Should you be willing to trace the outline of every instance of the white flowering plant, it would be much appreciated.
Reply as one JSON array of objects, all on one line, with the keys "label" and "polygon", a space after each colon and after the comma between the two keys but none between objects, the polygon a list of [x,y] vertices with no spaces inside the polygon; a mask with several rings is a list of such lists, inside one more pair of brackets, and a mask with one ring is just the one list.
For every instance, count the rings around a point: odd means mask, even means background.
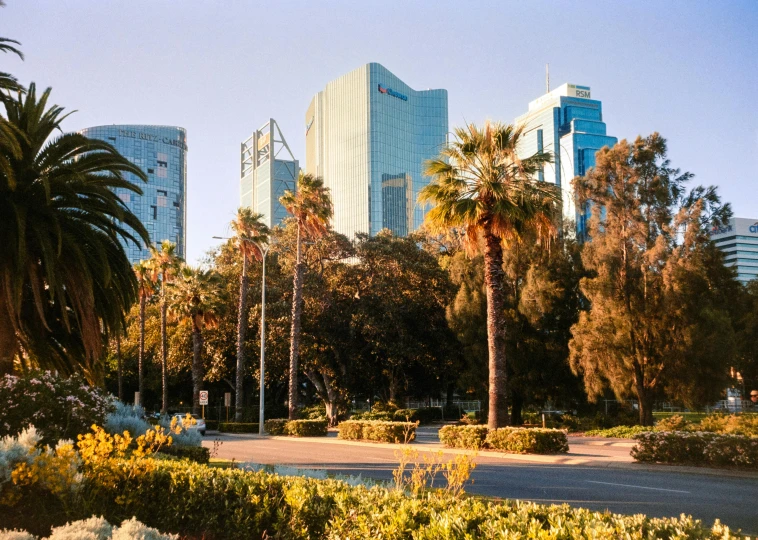
[{"label": "white flowering plant", "polygon": [[43,444],[53,444],[62,439],[75,439],[78,434],[87,432],[92,424],[102,425],[108,414],[113,408],[113,397],[103,390],[89,386],[81,376],[62,377],[49,371],[33,371],[21,377],[6,375],[0,379],[0,403],[4,404],[0,411],[0,437],[17,435],[30,426],[35,426]]}]

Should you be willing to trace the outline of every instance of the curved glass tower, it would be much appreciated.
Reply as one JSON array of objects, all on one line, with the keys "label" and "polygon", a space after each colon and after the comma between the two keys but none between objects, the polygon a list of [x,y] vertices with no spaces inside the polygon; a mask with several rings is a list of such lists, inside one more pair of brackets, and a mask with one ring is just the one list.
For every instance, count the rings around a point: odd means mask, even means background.
[{"label": "curved glass tower", "polygon": [[[149,176],[147,185],[133,175],[127,174],[128,179],[139,186],[143,192],[141,196],[127,190],[117,189],[117,194],[143,223],[148,231],[152,242],[157,244],[166,239],[177,244],[177,255],[184,258],[186,247],[186,225],[187,145],[186,130],[182,127],[146,125],[108,125],[82,129],[80,133],[90,138],[102,140],[114,146],[122,155],[141,168]],[[131,263],[135,263],[150,256],[148,246],[140,246],[127,241],[124,246]]]},{"label": "curved glass tower", "polygon": [[306,171],[323,178],[326,186],[330,188],[334,207],[333,227],[336,231],[351,237],[358,233],[375,234],[384,228],[392,230],[395,235],[404,236],[418,228],[422,223],[427,209],[417,204],[418,193],[431,180],[423,174],[423,162],[437,156],[447,141],[448,123],[448,97],[445,89],[415,91],[379,63],[369,63],[327,84],[326,88],[314,97],[306,113],[305,123],[306,139]]}]

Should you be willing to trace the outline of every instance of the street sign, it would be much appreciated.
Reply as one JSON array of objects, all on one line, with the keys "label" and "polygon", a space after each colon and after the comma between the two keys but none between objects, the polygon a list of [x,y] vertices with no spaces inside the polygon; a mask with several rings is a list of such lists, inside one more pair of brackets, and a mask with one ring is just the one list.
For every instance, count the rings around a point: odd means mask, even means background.
[{"label": "street sign", "polygon": [[199,394],[199,399],[200,405],[208,405],[208,391],[200,391]]},{"label": "street sign", "polygon": [[224,397],[224,403],[226,407],[232,406],[231,405],[231,393],[227,392]]},{"label": "street sign", "polygon": [[141,398],[140,393],[139,391],[135,391],[134,396],[135,394],[134,401],[134,405],[136,406],[141,405]]}]

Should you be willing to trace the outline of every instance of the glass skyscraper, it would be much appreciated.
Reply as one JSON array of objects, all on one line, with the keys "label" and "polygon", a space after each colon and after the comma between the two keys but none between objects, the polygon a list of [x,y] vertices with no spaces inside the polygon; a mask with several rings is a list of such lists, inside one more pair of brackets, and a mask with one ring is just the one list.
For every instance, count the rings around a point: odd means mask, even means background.
[{"label": "glass skyscraper", "polygon": [[419,192],[431,180],[423,174],[423,162],[437,156],[447,141],[448,125],[448,108],[447,91],[442,89],[415,91],[379,63],[369,63],[327,84],[326,88],[315,96],[309,106],[305,118],[307,172],[322,177],[331,194],[334,205],[333,227],[336,231],[352,238],[357,232],[373,235],[386,228],[403,237],[418,228],[422,223],[427,209],[416,204]]},{"label": "glass skyscraper", "polygon": [[711,238],[725,255],[725,265],[736,267],[739,279],[744,285],[758,277],[758,219],[733,218],[725,227],[711,229]]},{"label": "glass skyscraper", "polygon": [[[119,188],[115,191],[121,199],[142,222],[149,233],[152,244],[158,244],[166,239],[177,244],[177,255],[184,258],[186,251],[186,229],[187,143],[186,130],[180,127],[145,125],[108,125],[82,129],[80,133],[90,138],[102,140],[114,146],[125,157],[144,171],[149,178],[146,184],[128,172],[127,179],[139,186],[144,194],[139,196],[133,192]],[[150,258],[149,246],[138,246],[132,242],[122,241],[129,259],[133,263]]]},{"label": "glass skyscraper", "polygon": [[563,218],[576,222],[577,237],[581,239],[586,236],[586,223],[589,213],[587,208],[578,208],[571,185],[574,176],[583,176],[589,168],[595,166],[595,153],[604,146],[613,146],[618,138],[607,135],[600,101],[591,99],[591,91],[589,87],[570,84],[565,84],[529,103],[527,113],[515,119],[515,123],[525,125],[524,135],[518,152],[523,158],[540,151],[550,152],[555,160],[539,173],[539,179],[560,186],[563,202]]},{"label": "glass skyscraper", "polygon": [[278,225],[289,215],[279,201],[285,190],[295,191],[299,170],[299,163],[294,157],[281,132],[278,125],[274,119],[270,119],[264,126],[257,130],[245,141],[241,144],[241,169],[240,200],[241,206],[250,207],[255,212],[263,214],[263,222],[270,227]]}]

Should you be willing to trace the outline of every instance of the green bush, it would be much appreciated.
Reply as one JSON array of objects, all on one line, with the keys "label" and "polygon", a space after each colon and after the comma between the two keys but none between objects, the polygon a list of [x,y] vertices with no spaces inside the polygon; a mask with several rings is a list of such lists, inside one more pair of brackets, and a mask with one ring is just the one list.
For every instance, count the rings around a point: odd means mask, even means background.
[{"label": "green bush", "polygon": [[259,423],[237,423],[231,422],[227,423],[225,422],[223,423],[219,423],[218,428],[219,432],[230,433],[259,433]]},{"label": "green bush", "polygon": [[350,420],[371,421],[393,421],[393,412],[385,411],[377,411],[375,412],[365,412],[353,414],[350,418]]},{"label": "green bush", "polygon": [[443,419],[442,418],[440,408],[430,408],[408,409],[398,409],[393,413],[392,420],[402,422],[407,421],[414,422],[418,422],[421,424],[426,424]]},{"label": "green bush", "polygon": [[655,431],[682,431],[686,430],[689,424],[682,415],[673,415],[669,417],[660,420],[655,423]]},{"label": "green bush", "polygon": [[[141,460],[127,462],[111,460],[94,469],[87,469],[79,494],[79,503],[53,525],[92,515],[102,516],[114,524],[133,517],[148,526],[190,538],[228,539],[271,538],[306,539],[371,538],[431,540],[435,539],[460,540],[478,538],[589,538],[600,540],[615,540],[619,538],[669,538],[728,539],[725,527],[716,525],[710,530],[691,518],[649,519],[641,515],[626,516],[559,505],[548,506],[518,501],[490,501],[468,497],[455,497],[442,491],[415,496],[383,487],[350,486],[342,481],[279,476],[261,472],[215,468],[188,462]],[[30,524],[39,521],[34,512],[20,513]]]},{"label": "green bush", "polygon": [[485,442],[487,447],[492,449],[510,453],[528,454],[544,454],[567,453],[569,448],[567,434],[564,430],[536,428],[524,428],[506,427],[489,431]]},{"label": "green bush", "polygon": [[302,408],[298,411],[298,417],[302,419],[311,420],[320,420],[326,418],[326,410],[325,405],[321,404]]},{"label": "green bush", "polygon": [[740,435],[725,435],[701,432],[647,432],[635,437],[637,443],[630,453],[636,461],[713,466],[730,466],[754,469],[758,468],[758,438],[747,437]]},{"label": "green bush", "polygon": [[285,419],[271,419],[264,422],[264,428],[266,432],[270,435],[275,436],[286,435],[286,427],[289,420]]},{"label": "green bush", "polygon": [[589,430],[585,432],[585,436],[590,436],[610,438],[622,438],[631,439],[635,437],[636,435],[647,432],[652,431],[652,428],[643,426],[618,426],[612,428],[597,430]]},{"label": "green bush", "polygon": [[218,430],[219,426],[219,421],[217,420],[207,420],[205,421],[206,425],[206,429],[209,430]]},{"label": "green bush", "polygon": [[362,421],[349,420],[343,422],[338,425],[338,438],[348,440],[366,440],[378,442],[399,443],[409,442],[415,439],[416,423],[406,422]]},{"label": "green bush", "polygon": [[488,430],[486,426],[473,425],[469,426],[457,426],[449,425],[439,429],[439,437],[444,446],[451,448],[460,448],[476,450],[483,448],[484,446]]},{"label": "green bush", "polygon": [[203,447],[181,446],[176,446],[172,445],[160,448],[160,453],[181,458],[185,458],[195,462],[205,464],[209,462],[210,458],[210,452],[209,448]]},{"label": "green bush", "polygon": [[318,437],[327,435],[327,420],[323,419],[324,420],[296,420],[288,421],[285,426],[285,431],[287,435],[299,437]]}]

